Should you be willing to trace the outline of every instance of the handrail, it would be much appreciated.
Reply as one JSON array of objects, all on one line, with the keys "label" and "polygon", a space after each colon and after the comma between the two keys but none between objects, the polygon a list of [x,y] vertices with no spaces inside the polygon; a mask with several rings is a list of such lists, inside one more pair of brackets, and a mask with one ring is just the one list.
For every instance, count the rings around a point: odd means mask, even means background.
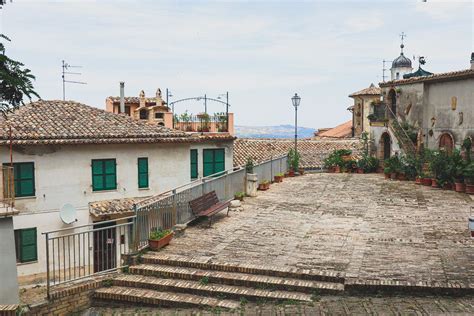
[{"label": "handrail", "polygon": [[[396,115],[386,103],[386,107],[389,111],[392,116],[394,121],[398,124],[399,129],[401,129],[409,141],[415,153],[416,151],[416,146],[415,146],[406,132],[402,127],[400,124]],[[403,140],[398,139],[403,143],[404,143]],[[391,122],[390,119],[389,122]]]},{"label": "handrail", "polygon": [[[50,231],[44,232],[40,234],[44,234],[42,235],[49,234],[64,231],[70,230],[74,230],[80,228],[96,225],[98,223],[88,223],[90,224],[85,224],[83,225],[66,228]],[[132,216],[120,218],[121,220],[125,220],[135,218],[136,216],[137,215],[132,215]],[[106,221],[101,221],[100,224],[104,224],[109,223],[116,222],[116,220],[108,220]]]}]

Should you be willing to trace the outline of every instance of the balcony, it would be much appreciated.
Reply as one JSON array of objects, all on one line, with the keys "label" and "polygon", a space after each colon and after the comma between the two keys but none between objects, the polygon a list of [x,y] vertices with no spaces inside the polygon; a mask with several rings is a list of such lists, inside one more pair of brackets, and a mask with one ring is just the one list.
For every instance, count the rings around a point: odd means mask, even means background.
[{"label": "balcony", "polygon": [[211,133],[228,133],[234,136],[234,122],[233,113],[228,113],[228,116],[224,113],[211,115],[204,113],[199,114],[195,115],[189,114],[186,112],[180,115],[176,114],[175,113],[173,121],[173,128],[179,130],[188,132]]}]

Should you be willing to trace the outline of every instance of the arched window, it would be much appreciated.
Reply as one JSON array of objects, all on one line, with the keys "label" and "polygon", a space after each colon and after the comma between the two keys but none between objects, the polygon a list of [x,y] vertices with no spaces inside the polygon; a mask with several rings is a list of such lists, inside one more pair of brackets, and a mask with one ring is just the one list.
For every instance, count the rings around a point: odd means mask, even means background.
[{"label": "arched window", "polygon": [[439,149],[445,150],[448,154],[451,154],[454,148],[454,141],[452,137],[449,133],[445,133],[441,135],[439,143]]},{"label": "arched window", "polygon": [[140,119],[148,119],[148,111],[146,109],[142,109],[141,111],[140,109],[139,115]]}]

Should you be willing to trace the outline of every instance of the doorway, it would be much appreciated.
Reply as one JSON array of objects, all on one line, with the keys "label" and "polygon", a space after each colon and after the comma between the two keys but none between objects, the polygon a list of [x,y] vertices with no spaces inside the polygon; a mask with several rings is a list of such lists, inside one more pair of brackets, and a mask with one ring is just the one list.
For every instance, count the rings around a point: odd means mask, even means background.
[{"label": "doorway", "polygon": [[382,134],[381,138],[381,142],[383,156],[383,160],[389,159],[391,155],[391,139],[389,134],[385,132],[385,133]]},{"label": "doorway", "polygon": [[117,267],[116,249],[116,233],[115,222],[108,222],[110,223],[98,224],[93,226],[94,230],[93,235],[94,240],[93,243],[93,247],[94,273],[108,270],[113,269]]}]

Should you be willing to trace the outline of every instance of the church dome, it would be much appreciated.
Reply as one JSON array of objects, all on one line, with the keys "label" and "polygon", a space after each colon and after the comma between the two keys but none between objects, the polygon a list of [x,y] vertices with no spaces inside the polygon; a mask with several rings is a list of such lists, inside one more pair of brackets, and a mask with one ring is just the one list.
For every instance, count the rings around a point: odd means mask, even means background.
[{"label": "church dome", "polygon": [[401,68],[405,67],[412,68],[412,64],[410,59],[404,56],[403,51],[404,46],[402,43],[401,47],[402,51],[400,54],[401,55],[394,60],[393,60],[392,64],[392,68]]}]

